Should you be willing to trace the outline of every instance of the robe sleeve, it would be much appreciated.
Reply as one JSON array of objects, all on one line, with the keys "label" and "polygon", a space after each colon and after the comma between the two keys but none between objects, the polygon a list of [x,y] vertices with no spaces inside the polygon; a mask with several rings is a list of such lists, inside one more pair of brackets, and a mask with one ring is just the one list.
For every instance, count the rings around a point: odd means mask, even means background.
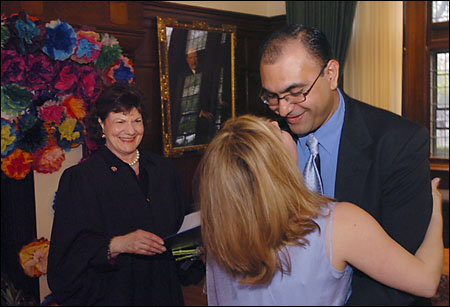
[{"label": "robe sleeve", "polygon": [[48,284],[55,297],[58,304],[80,305],[93,304],[104,296],[104,277],[111,271],[115,270],[115,266],[109,263],[107,257],[107,249],[111,238],[106,237],[104,232],[102,215],[95,190],[95,185],[89,182],[89,176],[83,168],[76,166],[66,170],[61,177],[55,200],[55,212],[52,230],[48,263]]}]

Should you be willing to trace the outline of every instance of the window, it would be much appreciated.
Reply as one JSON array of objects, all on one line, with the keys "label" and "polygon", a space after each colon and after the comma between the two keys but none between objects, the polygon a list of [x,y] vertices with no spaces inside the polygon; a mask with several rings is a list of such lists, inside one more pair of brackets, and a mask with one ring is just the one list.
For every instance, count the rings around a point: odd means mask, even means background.
[{"label": "window", "polygon": [[433,158],[449,158],[449,62],[448,39],[447,40],[447,50],[441,50],[433,45],[433,34],[438,30],[437,26],[446,22],[448,28],[449,16],[449,5],[448,1],[433,1],[431,8],[430,55],[430,135],[430,156]]},{"label": "window", "polygon": [[205,49],[207,36],[208,32],[207,31],[193,30],[189,30],[187,40],[186,50],[186,54],[191,52],[193,51],[197,51]]},{"label": "window", "polygon": [[402,115],[407,118],[420,124],[429,129],[430,137],[430,145],[429,152],[432,177],[437,176],[441,177],[441,186],[448,187],[449,159],[449,5],[448,1],[403,1],[404,13],[404,29],[402,97]]},{"label": "window", "polygon": [[181,105],[181,116],[178,128],[176,142],[176,146],[184,146],[193,145],[194,143],[196,132],[196,126],[199,109],[200,86],[201,80],[201,73],[196,73],[196,74],[187,76],[185,77]]},{"label": "window", "polygon": [[449,21],[449,5],[448,1],[433,1],[432,6],[432,21],[433,23],[444,22]]},{"label": "window", "polygon": [[434,158],[449,158],[449,52],[433,52],[431,56],[431,77],[430,75],[431,82],[430,86],[431,90],[431,105],[430,103],[431,111],[430,124],[431,142],[430,155]]}]

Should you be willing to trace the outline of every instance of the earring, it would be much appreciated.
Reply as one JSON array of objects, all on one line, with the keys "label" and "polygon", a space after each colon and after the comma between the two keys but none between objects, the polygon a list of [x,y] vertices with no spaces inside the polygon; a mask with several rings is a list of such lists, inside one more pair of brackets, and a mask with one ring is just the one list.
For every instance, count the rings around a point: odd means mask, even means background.
[{"label": "earring", "polygon": [[103,132],[102,134],[102,138],[105,138],[105,134]]}]

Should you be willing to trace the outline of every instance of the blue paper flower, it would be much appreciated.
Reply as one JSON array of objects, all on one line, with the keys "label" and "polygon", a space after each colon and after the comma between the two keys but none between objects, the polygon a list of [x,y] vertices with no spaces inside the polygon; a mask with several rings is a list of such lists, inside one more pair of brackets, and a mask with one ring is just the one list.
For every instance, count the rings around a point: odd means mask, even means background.
[{"label": "blue paper flower", "polygon": [[126,67],[124,62],[122,60],[120,63],[120,67],[114,71],[114,77],[117,83],[118,82],[122,82],[128,84],[130,80],[134,79],[134,75],[129,67]]},{"label": "blue paper flower", "polygon": [[28,44],[28,45],[32,45],[33,43],[33,38],[38,37],[40,34],[40,29],[37,28],[34,22],[33,22],[27,17],[26,16],[25,21],[18,19],[15,25],[16,29],[20,38],[21,38],[20,45],[20,49],[22,53],[25,53],[25,46],[24,42]]},{"label": "blue paper flower", "polygon": [[46,26],[46,34],[45,43],[42,49],[47,55],[53,59],[62,61],[68,59],[73,53],[76,47],[77,37],[76,33],[70,25],[64,22],[58,20],[50,22]]}]

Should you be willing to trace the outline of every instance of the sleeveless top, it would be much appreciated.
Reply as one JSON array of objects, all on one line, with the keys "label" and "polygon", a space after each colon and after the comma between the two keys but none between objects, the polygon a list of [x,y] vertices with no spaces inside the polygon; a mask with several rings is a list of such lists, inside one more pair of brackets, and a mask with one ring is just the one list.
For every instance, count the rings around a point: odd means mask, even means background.
[{"label": "sleeveless top", "polygon": [[[351,293],[351,282],[353,270],[348,264],[342,272],[334,269],[332,265],[332,223],[335,204],[333,203],[323,209],[328,211],[329,215],[321,216],[313,220],[320,226],[320,231],[316,230],[306,236],[310,243],[304,247],[298,246],[286,246],[291,260],[291,272],[282,274],[278,269],[269,284],[263,286],[259,285],[255,286],[237,284],[240,278],[234,278],[228,275],[210,256],[207,260],[206,279],[208,306],[225,305],[266,305],[270,306],[279,305],[317,305],[344,305]],[[330,257],[328,258],[325,248],[325,236],[326,232],[328,237]]]}]

